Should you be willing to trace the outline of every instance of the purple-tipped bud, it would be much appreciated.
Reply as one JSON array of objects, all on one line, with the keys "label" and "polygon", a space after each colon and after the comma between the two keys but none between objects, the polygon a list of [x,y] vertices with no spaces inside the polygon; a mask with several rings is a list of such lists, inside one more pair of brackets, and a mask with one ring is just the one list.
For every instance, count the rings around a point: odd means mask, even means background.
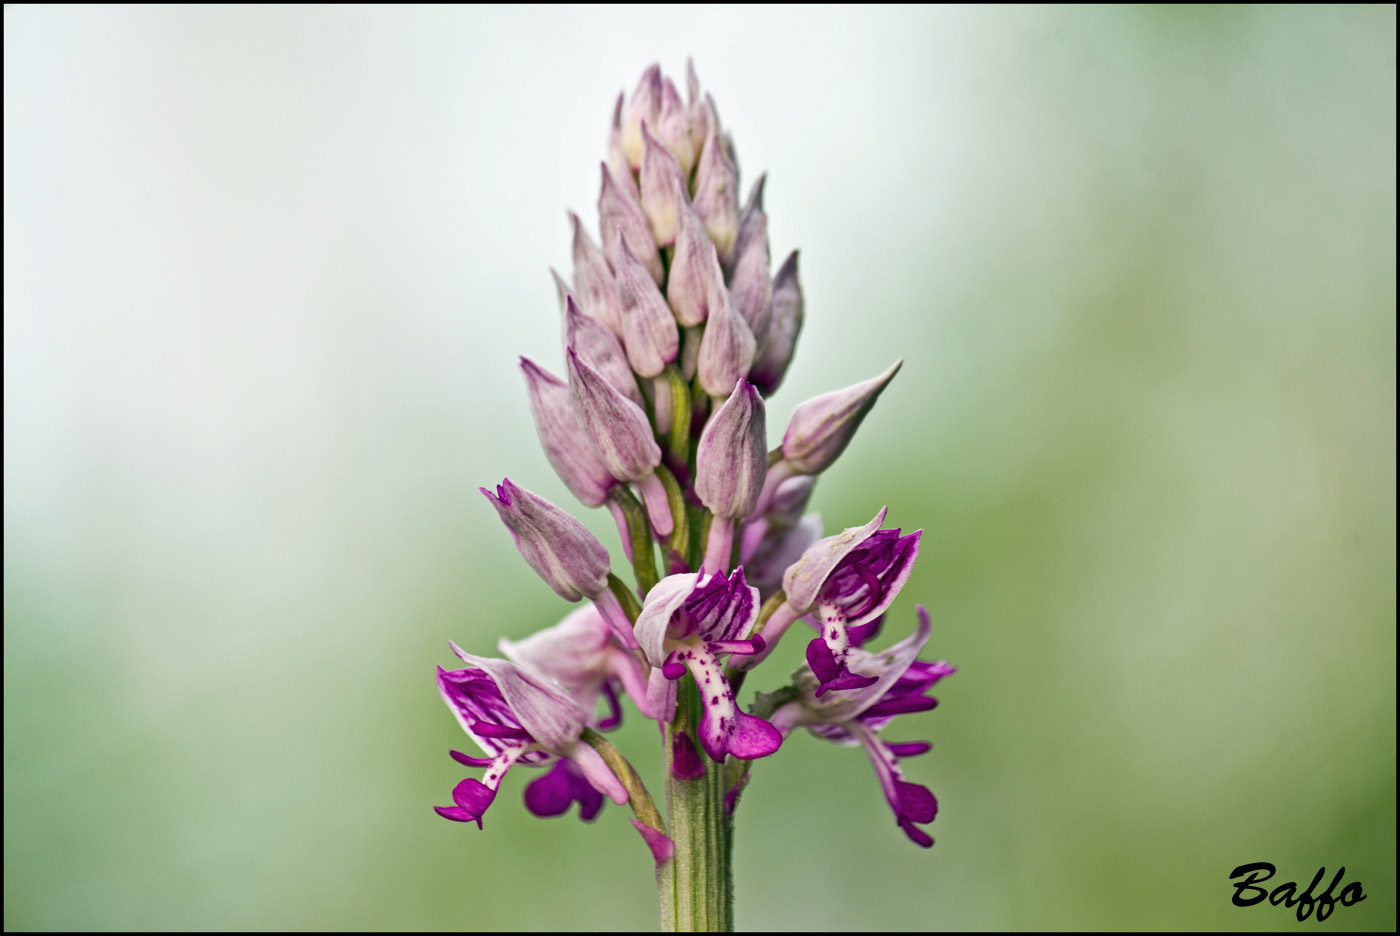
[{"label": "purple-tipped bud", "polygon": [[639,169],[642,163],[643,145],[641,126],[643,121],[654,127],[657,123],[662,102],[662,79],[659,65],[655,64],[647,68],[626,107],[622,117],[622,144],[629,166],[634,170]]},{"label": "purple-tipped bud", "polygon": [[613,271],[618,269],[617,247],[619,230],[624,234],[630,246],[657,284],[664,281],[665,273],[649,223],[638,201],[625,194],[617,181],[613,178],[606,165],[602,165],[602,183],[599,201],[600,228],[605,256]]},{"label": "purple-tipped bud", "polygon": [[701,155],[696,175],[696,186],[693,204],[696,213],[704,223],[708,234],[717,246],[722,264],[728,265],[732,261],[738,230],[739,209],[738,202],[738,170],[724,150],[717,130],[712,127],[709,138]]},{"label": "purple-tipped bud", "polygon": [[662,105],[656,128],[656,137],[676,159],[685,178],[688,179],[695,164],[695,149],[691,137],[690,118],[675,86],[668,78],[663,81]]},{"label": "purple-tipped bud", "polygon": [[575,413],[567,384],[526,358],[521,357],[521,368],[526,380],[530,405],[538,435],[548,460],[562,481],[585,506],[596,507],[603,504],[616,481],[591,444]]},{"label": "purple-tipped bud", "polygon": [[630,367],[645,378],[659,375],[669,363],[677,358],[679,351],[679,334],[674,316],[655,283],[633,252],[628,238],[619,232],[617,274],[618,290],[622,311],[623,339]]},{"label": "purple-tipped bud", "polygon": [[[748,199],[739,216],[738,233],[736,237],[735,256],[735,267],[739,263],[750,241],[757,232],[766,236],[767,215],[763,207],[763,196],[766,183],[766,173],[762,173],[751,187]],[[734,271],[732,268],[726,271],[732,276]]]},{"label": "purple-tipped bud", "polygon": [[803,321],[804,312],[803,297],[798,276],[798,253],[794,250],[781,266],[772,283],[772,306],[767,345],[754,364],[750,378],[765,396],[771,396],[781,384],[793,355]]},{"label": "purple-tipped bud", "polygon": [[510,531],[521,554],[532,568],[563,598],[572,601],[599,594],[608,589],[609,557],[606,547],[576,519],[552,503],[504,479],[494,494],[486,488],[480,488]]},{"label": "purple-tipped bud", "polygon": [[569,348],[566,353],[570,391],[575,413],[602,461],[614,478],[623,481],[640,481],[650,476],[662,457],[644,411],[612,386],[603,375],[580,359],[573,349]]},{"label": "purple-tipped bud", "polygon": [[621,335],[621,316],[616,283],[608,260],[590,238],[577,215],[570,212],[569,216],[573,229],[573,255],[575,294],[584,313],[602,322],[616,335]]},{"label": "purple-tipped bud", "polygon": [[879,376],[852,386],[816,397],[799,405],[790,420],[782,445],[784,460],[797,474],[819,474],[832,464],[845,448],[885,387],[903,365],[901,359]]},{"label": "purple-tipped bud", "polygon": [[647,125],[643,124],[644,153],[640,178],[642,208],[647,217],[655,242],[660,245],[666,246],[674,244],[676,235],[676,216],[677,206],[676,181],[684,183],[686,177],[676,159],[650,132]]},{"label": "purple-tipped bud", "polygon": [[625,97],[625,93],[619,92],[615,106],[608,141],[608,165],[616,178],[630,178],[631,174],[622,140],[622,119]]},{"label": "purple-tipped bud", "polygon": [[723,284],[716,248],[712,245],[710,251],[710,262],[712,269],[708,299],[708,321],[699,352],[697,371],[701,386],[713,397],[727,397],[732,391],[736,382],[747,374],[753,362],[755,351],[755,339],[746,322],[733,307],[730,297]]},{"label": "purple-tipped bud", "polygon": [[767,471],[767,453],[765,411],[763,400],[753,385],[741,379],[725,403],[711,416],[702,433],[697,452],[695,491],[701,502],[718,518],[746,517],[755,507]]},{"label": "purple-tipped bud", "polygon": [[583,360],[605,377],[614,388],[640,407],[643,400],[622,345],[612,331],[601,322],[583,313],[570,296],[565,313],[565,346],[573,348]]},{"label": "purple-tipped bud", "polygon": [[766,228],[766,216],[758,215],[757,230],[751,231],[748,240],[736,257],[734,272],[730,282],[730,290],[736,310],[744,317],[755,337],[757,356],[766,351],[772,312],[772,282],[770,278],[770,258]]},{"label": "purple-tipped bud", "polygon": [[676,242],[667,287],[667,299],[679,323],[688,327],[701,324],[707,319],[709,298],[714,288],[724,289],[722,274],[712,260],[714,249],[704,225],[691,206],[682,184],[677,181],[675,190],[676,220]]}]

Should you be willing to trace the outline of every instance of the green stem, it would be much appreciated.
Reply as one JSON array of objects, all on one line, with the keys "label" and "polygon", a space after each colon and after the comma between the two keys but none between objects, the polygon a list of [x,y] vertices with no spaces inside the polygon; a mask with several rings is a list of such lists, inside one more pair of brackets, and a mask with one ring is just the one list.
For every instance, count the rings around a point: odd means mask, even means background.
[{"label": "green stem", "polygon": [[646,594],[659,580],[649,520],[645,508],[626,485],[618,484],[613,486],[610,496],[621,508],[624,514],[631,543],[632,561],[636,583],[642,594]]},{"label": "green stem", "polygon": [[635,595],[622,580],[610,572],[608,576],[608,584],[610,589],[617,598],[629,620],[635,624],[640,613],[641,608]]},{"label": "green stem", "polygon": [[688,464],[690,441],[691,415],[691,401],[689,388],[676,365],[673,363],[666,366],[665,374],[670,384],[672,407],[669,441],[669,451],[679,464]]},{"label": "green stem", "polygon": [[686,732],[693,738],[701,707],[693,678],[688,674],[681,680],[679,713],[666,732],[667,803],[670,822],[668,831],[675,845],[669,888],[662,882],[662,930],[673,932],[726,932],[733,931],[732,844],[732,821],[725,808],[726,768],[700,753],[705,776],[694,780],[678,779],[672,770],[673,740],[679,732]]},{"label": "green stem", "polygon": [[673,530],[668,542],[668,549],[675,549],[684,559],[688,550],[690,539],[687,513],[683,493],[675,476],[663,465],[657,465],[655,471],[666,491],[668,503],[673,519]]}]

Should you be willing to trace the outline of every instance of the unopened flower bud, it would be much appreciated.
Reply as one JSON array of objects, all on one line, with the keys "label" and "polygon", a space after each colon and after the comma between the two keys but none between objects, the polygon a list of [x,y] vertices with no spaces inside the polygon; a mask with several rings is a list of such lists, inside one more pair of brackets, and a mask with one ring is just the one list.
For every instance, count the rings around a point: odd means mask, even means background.
[{"label": "unopened flower bud", "polygon": [[574,411],[602,461],[614,478],[623,481],[641,481],[651,476],[656,465],[660,463],[661,454],[644,411],[610,384],[604,376],[581,359],[570,347],[566,352],[569,384]]},{"label": "unopened flower bud", "polygon": [[710,418],[703,431],[697,449],[695,491],[701,502],[718,518],[745,517],[753,510],[759,495],[767,468],[767,446],[764,402],[756,390],[748,381],[739,380],[731,395]]},{"label": "unopened flower bud", "polygon": [[592,241],[577,215],[571,212],[569,216],[573,227],[573,256],[575,293],[583,312],[605,324],[615,335],[621,335],[621,317],[616,282],[607,258]]},{"label": "unopened flower bud", "polygon": [[576,601],[599,594],[607,589],[610,562],[607,550],[579,521],[552,503],[515,485],[507,478],[498,486],[495,494],[485,488],[481,489],[511,533],[522,556],[533,569],[562,597],[569,601]]},{"label": "unopened flower bud", "polygon": [[574,349],[581,358],[606,378],[611,385],[639,406],[643,403],[640,391],[622,346],[613,332],[599,321],[583,314],[570,296],[565,313],[565,345]]},{"label": "unopened flower bud", "polygon": [[740,252],[736,256],[733,275],[730,281],[730,290],[736,310],[744,317],[755,337],[757,355],[762,355],[766,348],[770,327],[772,307],[772,282],[770,278],[770,258],[766,226],[766,216],[760,214]]},{"label": "unopened flower bud", "polygon": [[566,311],[566,299],[573,298],[576,303],[579,301],[571,285],[551,266],[549,270],[556,286],[556,293],[561,315]]},{"label": "unopened flower bud", "polygon": [[763,196],[766,183],[766,173],[762,173],[752,186],[746,203],[739,215],[738,232],[736,237],[734,266],[726,271],[732,278],[734,270],[742,257],[750,241],[757,232],[766,235],[767,216],[763,206]]},{"label": "unopened flower bud", "polygon": [[712,244],[710,252],[712,271],[708,301],[708,318],[698,357],[697,372],[702,387],[712,396],[722,398],[730,395],[736,382],[747,374],[753,362],[755,350],[755,339],[746,322],[733,307],[728,291],[723,285],[716,248]]},{"label": "unopened flower bud", "polygon": [[618,292],[622,310],[623,341],[631,368],[644,377],[658,376],[669,363],[677,358],[679,351],[679,334],[674,316],[653,280],[632,251],[629,239],[619,232],[617,274]]},{"label": "unopened flower bud", "polygon": [[641,133],[641,125],[643,121],[654,127],[659,117],[662,100],[662,79],[659,65],[655,64],[646,69],[624,112],[622,122],[622,144],[629,165],[633,170],[640,169],[643,153],[643,143]]},{"label": "unopened flower bud", "polygon": [[[703,223],[693,210],[682,184],[677,182],[675,187],[676,225],[675,249],[667,284],[667,300],[679,323],[687,327],[699,325],[707,318],[709,297],[712,287],[723,288],[723,276],[711,259],[714,249]],[[720,281],[712,282],[717,275]]]},{"label": "unopened flower bud", "polygon": [[585,506],[596,507],[604,503],[616,481],[591,444],[574,411],[568,385],[523,356],[520,363],[526,380],[530,406],[539,438],[548,460],[564,484]]},{"label": "unopened flower bud", "polygon": [[732,262],[738,230],[738,170],[723,149],[717,129],[712,128],[698,165],[693,207],[705,225],[707,232],[718,248],[722,265]]},{"label": "unopened flower bud", "polygon": [[599,201],[600,228],[605,256],[614,271],[618,270],[617,237],[619,230],[625,235],[630,246],[657,284],[664,281],[665,273],[647,218],[638,201],[626,194],[604,164],[602,170],[602,183]]},{"label": "unopened flower bud", "polygon": [[781,384],[793,355],[803,321],[804,311],[803,297],[798,276],[798,252],[793,251],[779,269],[772,283],[772,310],[766,347],[757,357],[750,378],[765,396],[771,396]]},{"label": "unopened flower bud", "polygon": [[879,376],[857,384],[813,398],[799,405],[790,420],[782,445],[783,458],[792,471],[801,474],[819,474],[832,464],[845,448],[885,387],[903,365],[901,359]]},{"label": "unopened flower bud", "polygon": [[663,81],[662,105],[656,127],[656,137],[677,160],[684,177],[688,179],[695,162],[695,149],[692,141],[689,115],[674,84],[668,78]]},{"label": "unopened flower bud", "polygon": [[674,244],[676,235],[676,181],[684,182],[686,178],[676,158],[651,133],[645,122],[642,128],[644,151],[640,179],[642,206],[656,243],[665,246]]},{"label": "unopened flower bud", "polygon": [[616,100],[608,142],[608,165],[616,178],[630,178],[631,172],[623,145],[622,138],[622,118],[625,96],[621,91]]}]

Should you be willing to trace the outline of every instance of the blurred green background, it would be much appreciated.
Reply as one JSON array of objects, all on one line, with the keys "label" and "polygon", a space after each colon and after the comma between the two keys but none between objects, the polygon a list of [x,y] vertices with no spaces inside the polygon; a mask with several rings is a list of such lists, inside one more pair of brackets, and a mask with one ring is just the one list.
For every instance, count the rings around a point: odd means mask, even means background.
[{"label": "blurred green background", "polygon": [[[853,445],[816,490],[828,531],[863,522],[886,503],[893,523],[926,531],[921,561],[889,618],[892,639],[913,628],[915,603],[930,607],[936,628],[925,657],[957,663],[939,707],[893,733],[936,742],[908,771],[941,799],[930,852],[899,834],[863,754],[799,736],[757,771],[737,818],[737,919],[741,929],[1290,928],[1289,910],[1231,907],[1230,869],[1264,859],[1304,885],[1321,864],[1363,881],[1368,898],[1326,926],[1395,928],[1395,12],[1393,8],[856,9],[58,9],[5,7],[4,926],[10,928],[640,928],[656,925],[650,862],[622,810],[609,806],[594,825],[529,817],[513,774],[481,832],[433,816],[462,772],[445,754],[465,741],[431,682],[451,638],[480,652],[554,622],[569,609],[522,562],[476,487],[505,477],[573,506],[536,445],[514,355],[560,363],[552,266],[569,269],[568,206],[596,225],[596,183],[614,96],[655,59],[676,76],[690,53],[736,140],[745,185],[764,168],[774,255],[800,246],[808,318],[793,371],[769,409],[774,441],[797,401],[907,361]],[[633,717],[616,738],[658,789],[655,729]],[[778,685],[801,653],[794,641],[748,685]]]}]

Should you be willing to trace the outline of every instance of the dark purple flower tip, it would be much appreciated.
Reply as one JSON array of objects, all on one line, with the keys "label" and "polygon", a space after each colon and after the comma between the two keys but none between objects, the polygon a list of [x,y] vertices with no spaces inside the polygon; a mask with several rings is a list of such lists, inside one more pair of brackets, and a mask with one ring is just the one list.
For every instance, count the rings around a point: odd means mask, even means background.
[{"label": "dark purple flower tip", "polygon": [[906,758],[921,755],[932,749],[932,745],[928,742],[919,741],[899,743],[895,742],[887,743],[889,749],[897,758]]},{"label": "dark purple flower tip", "polygon": [[658,830],[644,824],[634,818],[629,817],[631,822],[641,835],[653,855],[655,862],[659,865],[673,857],[674,853],[674,843],[671,838]]},{"label": "dark purple flower tip", "polygon": [[539,817],[551,817],[564,814],[575,801],[579,802],[581,820],[592,821],[602,808],[604,797],[590,785],[576,766],[570,760],[560,760],[546,773],[527,784],[524,793],[524,800],[527,810]]},{"label": "dark purple flower tip", "polygon": [[922,530],[902,537],[900,528],[876,531],[859,546],[848,553],[825,580],[820,590],[820,600],[839,608],[851,625],[859,625],[885,611],[908,578],[918,553]]},{"label": "dark purple flower tip", "polygon": [[839,661],[824,639],[819,637],[810,642],[806,650],[806,657],[810,668],[820,683],[814,695],[819,698],[827,692],[835,690],[860,689],[874,684],[878,681],[877,677],[863,675],[850,671],[843,661]]},{"label": "dark purple flower tip", "polygon": [[[764,719],[736,710],[734,714],[735,723],[729,738],[728,753],[740,759],[750,760],[770,755],[780,748],[783,739],[781,734],[774,726]],[[722,756],[714,759],[719,762],[723,760]]]},{"label": "dark purple flower tip", "polygon": [[522,728],[479,720],[471,723],[471,730],[475,735],[485,738],[494,738],[521,741],[528,743],[534,740],[530,734]]},{"label": "dark purple flower tip", "polygon": [[666,661],[661,665],[661,673],[666,679],[674,681],[678,680],[684,676],[686,672],[686,665],[677,658],[677,652],[673,651]]},{"label": "dark purple flower tip", "polygon": [[481,818],[494,799],[495,792],[474,778],[466,778],[456,785],[452,794],[456,807],[435,807],[435,811],[440,815],[453,821],[464,822],[477,822],[478,828],[482,828]]},{"label": "dark purple flower tip", "polygon": [[492,763],[492,759],[488,758],[473,757],[455,750],[450,750],[450,756],[457,762],[466,766],[477,767],[484,767],[488,766]]},{"label": "dark purple flower tip", "polygon": [[924,848],[932,847],[934,840],[926,832],[914,825],[931,823],[936,817],[938,810],[937,801],[932,792],[922,785],[896,780],[895,784],[898,800],[896,812],[898,825],[912,841]]},{"label": "dark purple flower tip", "polygon": [[674,736],[672,744],[672,760],[671,769],[672,775],[678,779],[690,781],[702,778],[705,772],[705,768],[688,731],[680,731]]},{"label": "dark purple flower tip", "polygon": [[930,710],[936,707],[938,703],[936,699],[922,696],[903,697],[897,698],[888,696],[860,714],[862,719],[897,715]]}]

